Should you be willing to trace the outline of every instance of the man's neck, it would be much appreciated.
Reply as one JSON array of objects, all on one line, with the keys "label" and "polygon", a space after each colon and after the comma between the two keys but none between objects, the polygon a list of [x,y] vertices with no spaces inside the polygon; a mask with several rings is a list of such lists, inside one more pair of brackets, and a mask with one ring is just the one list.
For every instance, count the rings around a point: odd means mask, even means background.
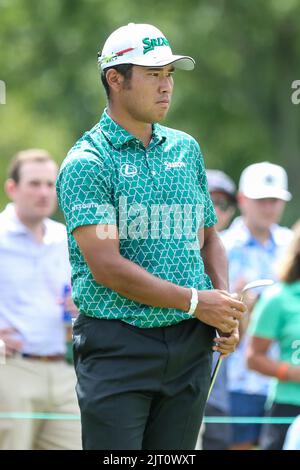
[{"label": "man's neck", "polygon": [[44,234],[44,219],[34,220],[26,218],[25,216],[19,213],[17,207],[16,209],[16,213],[20,221],[32,234],[37,243],[41,243],[43,242]]},{"label": "man's neck", "polygon": [[271,235],[270,228],[261,228],[256,226],[252,224],[246,219],[244,219],[246,225],[250,232],[252,236],[262,244],[264,245],[270,238]]},{"label": "man's neck", "polygon": [[118,124],[141,141],[142,141],[146,149],[151,141],[152,133],[152,124],[148,123],[144,123],[136,120],[127,114],[120,112],[116,109],[112,103],[110,103],[107,108],[107,112],[110,117]]}]

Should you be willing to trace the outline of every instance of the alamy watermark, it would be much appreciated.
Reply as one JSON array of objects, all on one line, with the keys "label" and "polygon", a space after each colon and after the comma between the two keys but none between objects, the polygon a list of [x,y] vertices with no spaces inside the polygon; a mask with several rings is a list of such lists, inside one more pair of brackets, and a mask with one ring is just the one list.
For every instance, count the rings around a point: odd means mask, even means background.
[{"label": "alamy watermark", "polygon": [[97,227],[97,235],[99,239],[116,239],[117,235],[115,227],[118,226],[118,236],[120,240],[145,240],[149,239],[154,240],[183,240],[189,243],[189,249],[199,249],[199,238],[201,241],[202,233],[204,226],[204,208],[203,204],[145,204],[139,203],[129,204],[127,197],[121,196],[116,207],[110,204],[78,204],[73,207],[73,211],[84,209],[96,211],[96,216],[100,221]]},{"label": "alamy watermark", "polygon": [[300,339],[298,340],[294,340],[291,346],[294,351],[292,355],[292,359],[291,360],[292,364],[296,366],[300,366]]},{"label": "alamy watermark", "polygon": [[2,104],[6,104],[6,85],[4,81],[0,80],[0,105]]},{"label": "alamy watermark", "polygon": [[291,96],[291,100],[293,104],[297,105],[300,104],[300,80],[294,80],[292,83],[291,88],[295,90],[292,94]]}]

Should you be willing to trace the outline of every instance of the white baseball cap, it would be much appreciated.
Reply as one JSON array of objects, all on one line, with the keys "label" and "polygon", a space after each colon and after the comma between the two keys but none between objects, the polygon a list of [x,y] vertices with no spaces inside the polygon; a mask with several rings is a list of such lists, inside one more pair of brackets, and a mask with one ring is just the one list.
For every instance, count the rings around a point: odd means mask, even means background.
[{"label": "white baseball cap", "polygon": [[209,192],[219,192],[227,194],[233,201],[236,201],[236,188],[235,184],[229,176],[222,171],[218,170],[210,169],[206,169],[206,173],[208,184],[208,188]]},{"label": "white baseball cap", "polygon": [[249,198],[252,199],[274,198],[286,201],[291,200],[292,196],[288,189],[288,180],[286,171],[280,166],[266,162],[253,164],[244,169],[241,175],[239,185],[239,191]]},{"label": "white baseball cap", "polygon": [[193,70],[195,62],[194,59],[188,56],[177,55],[173,55],[169,42],[161,31],[152,25],[146,24],[141,24],[129,23],[128,25],[120,27],[109,36],[104,45],[101,54],[98,52],[98,63],[101,70],[120,64],[130,64],[149,67],[161,67],[173,63],[175,67],[187,70]]}]

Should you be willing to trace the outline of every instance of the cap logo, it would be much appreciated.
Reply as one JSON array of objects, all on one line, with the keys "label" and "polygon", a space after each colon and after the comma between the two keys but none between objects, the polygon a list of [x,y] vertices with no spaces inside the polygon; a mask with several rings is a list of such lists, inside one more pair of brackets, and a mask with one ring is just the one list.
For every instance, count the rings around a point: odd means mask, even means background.
[{"label": "cap logo", "polygon": [[161,46],[166,46],[170,47],[170,45],[168,41],[165,37],[154,38],[152,39],[148,37],[144,38],[142,41],[143,45],[144,43],[143,54],[145,54],[153,50],[154,50],[154,48]]},{"label": "cap logo", "polygon": [[274,183],[274,179],[272,175],[267,175],[265,178],[265,183],[269,185],[272,185]]},{"label": "cap logo", "polygon": [[125,54],[134,50],[134,48],[129,48],[122,50],[113,54],[109,56],[101,57],[102,56],[98,54],[99,59],[100,63],[107,63],[113,61],[117,59],[121,56]]}]

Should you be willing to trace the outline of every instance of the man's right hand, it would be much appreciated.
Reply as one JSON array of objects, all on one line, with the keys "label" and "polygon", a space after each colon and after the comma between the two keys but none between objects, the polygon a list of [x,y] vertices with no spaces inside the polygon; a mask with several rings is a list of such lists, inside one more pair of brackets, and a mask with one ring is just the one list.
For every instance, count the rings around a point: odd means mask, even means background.
[{"label": "man's right hand", "polygon": [[198,304],[194,314],[199,320],[225,333],[229,333],[238,327],[239,322],[242,318],[247,309],[246,305],[242,302],[234,298],[234,296],[223,290],[205,290],[201,291],[198,291]]},{"label": "man's right hand", "polygon": [[4,329],[0,329],[0,339],[4,342],[5,346],[5,355],[8,356],[12,356],[16,351],[20,351],[21,350],[23,345],[21,341],[22,340],[17,339],[16,336],[17,330],[13,328],[2,328]]}]

